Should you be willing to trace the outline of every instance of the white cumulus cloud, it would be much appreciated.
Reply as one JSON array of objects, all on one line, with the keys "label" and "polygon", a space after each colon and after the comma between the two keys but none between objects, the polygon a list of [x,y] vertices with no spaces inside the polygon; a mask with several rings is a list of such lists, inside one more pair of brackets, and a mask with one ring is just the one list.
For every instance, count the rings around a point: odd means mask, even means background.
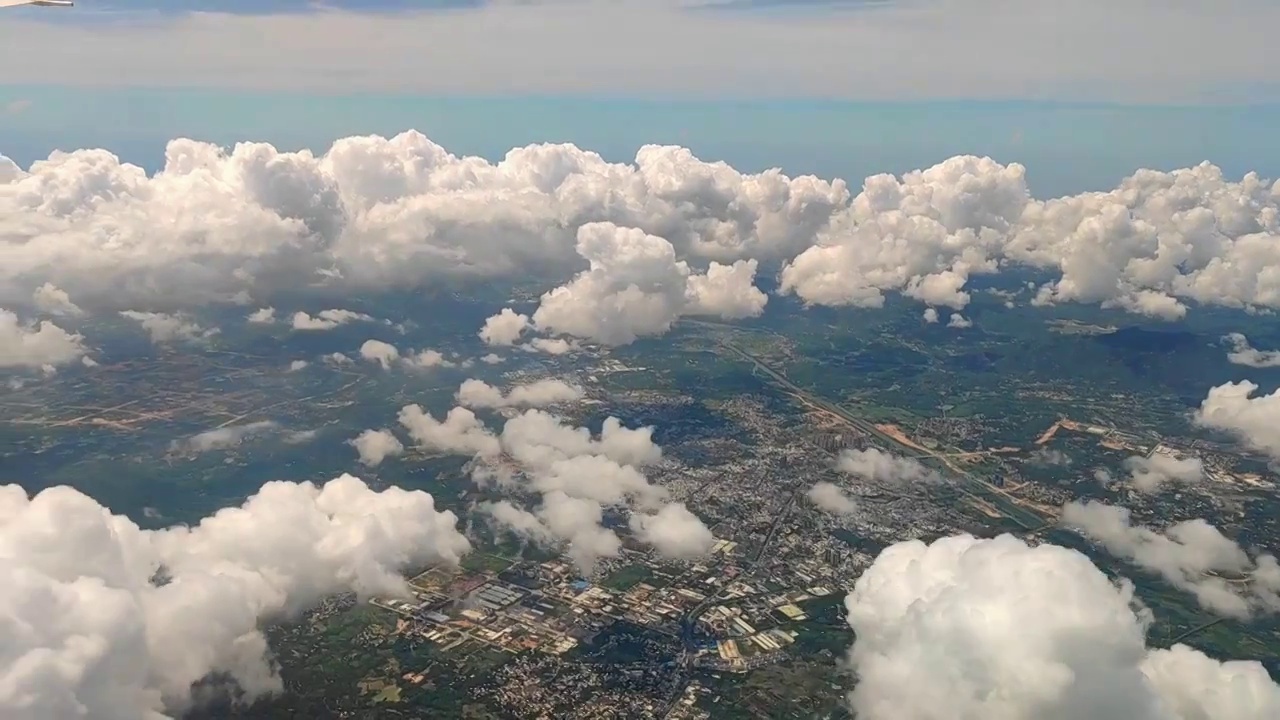
[{"label": "white cumulus cloud", "polygon": [[456,399],[459,405],[474,408],[529,407],[544,407],[578,400],[585,396],[582,389],[558,379],[548,378],[514,386],[505,394],[499,389],[477,379],[469,379],[463,382],[456,394]]},{"label": "white cumulus cloud", "polygon": [[[15,720],[84,717],[106,720],[153,720],[178,715],[189,705],[191,684],[212,672],[229,673],[251,697],[282,689],[268,658],[262,624],[309,607],[329,594],[344,591],[397,595],[406,591],[401,572],[431,562],[455,563],[470,548],[451,512],[437,510],[430,494],[393,488],[376,493],[355,477],[344,475],[325,484],[269,482],[241,506],[222,510],[193,526],[147,531],[67,486],[52,487],[31,498],[19,486],[0,486],[0,635],[0,715]],[[152,581],[158,572],[169,580],[161,585]]]},{"label": "white cumulus cloud", "polygon": [[44,321],[34,324],[24,324],[15,313],[0,308],[0,368],[31,368],[54,367],[71,363],[82,358],[86,352],[82,336],[67,331],[49,321]]},{"label": "white cumulus cloud", "polygon": [[854,500],[837,485],[828,481],[820,481],[811,486],[807,493],[809,500],[821,510],[838,515],[847,515],[856,511],[857,506]]},{"label": "white cumulus cloud", "polygon": [[62,316],[75,316],[82,315],[84,311],[71,300],[67,292],[50,283],[45,283],[37,288],[33,293],[32,300],[36,307],[43,312],[53,315]]},{"label": "white cumulus cloud", "polygon": [[400,359],[400,352],[395,346],[379,340],[371,339],[363,343],[359,349],[360,356],[367,361],[374,362],[380,365],[385,369],[389,369],[391,365]]},{"label": "white cumulus cloud", "polygon": [[1248,381],[1226,383],[1212,388],[1194,415],[1195,422],[1201,426],[1225,432],[1234,436],[1251,448],[1264,452],[1274,458],[1280,458],[1280,389],[1265,395],[1253,395],[1259,386]]},{"label": "white cumulus cloud", "polygon": [[1280,365],[1280,351],[1274,350],[1260,350],[1252,347],[1246,336],[1240,333],[1231,333],[1222,338],[1230,345],[1231,350],[1228,354],[1228,361],[1234,364],[1258,368],[1275,367]]},{"label": "white cumulus cloud", "polygon": [[370,321],[374,319],[369,315],[343,309],[329,309],[321,311],[314,316],[302,311],[296,312],[291,319],[291,325],[293,329],[303,331],[319,331],[328,330],[355,321]]},{"label": "white cumulus cloud", "polygon": [[728,319],[751,317],[762,313],[768,297],[753,285],[757,262],[739,260],[730,267],[712,261],[705,275],[692,273],[687,263],[678,259],[675,247],[668,241],[635,228],[623,228],[612,223],[602,222],[582,226],[578,231],[576,250],[590,265],[569,282],[544,294],[534,315],[528,321],[508,310],[489,320],[480,334],[513,343],[527,323],[543,333],[570,335],[612,345],[626,345],[639,337],[663,334],[683,315],[713,315]]},{"label": "white cumulus cloud", "polygon": [[715,537],[705,524],[682,503],[669,503],[653,514],[636,513],[631,516],[629,524],[638,539],[652,546],[664,556],[677,559],[690,559],[706,555],[716,543]]},{"label": "white cumulus cloud", "polygon": [[888,484],[901,484],[919,482],[935,482],[942,479],[940,474],[913,458],[896,456],[876,448],[868,448],[864,450],[846,450],[841,452],[836,461],[836,469],[873,482]]},{"label": "white cumulus cloud", "polygon": [[[512,310],[487,323],[481,335],[490,345],[514,345],[529,329],[617,344],[660,332],[683,314],[748,317],[761,313],[768,298],[753,285],[757,270],[781,262],[780,290],[812,305],[880,307],[892,291],[950,311],[953,324],[964,325],[971,276],[1025,267],[1044,273],[1033,303],[1089,302],[1167,320],[1183,317],[1192,303],[1247,309],[1280,308],[1280,283],[1269,270],[1280,262],[1280,185],[1251,173],[1235,181],[1209,163],[1171,171],[1139,170],[1112,189],[1043,200],[1030,196],[1024,166],[961,155],[899,177],[882,174],[851,183],[767,172],[753,174],[701,160],[681,146],[644,146],[630,164],[612,163],[574,145],[534,145],[510,150],[500,162],[456,155],[412,130],[390,138],[373,136],[341,138],[324,152],[281,152],[268,144],[244,142],[228,150],[183,138],[169,142],[163,169],[153,176],[101,149],[58,153],[23,170],[5,159],[0,194],[0,299],[26,302],[39,287],[75,288],[77,307],[164,312],[316,285],[333,293],[425,285],[445,277],[533,277],[560,282],[528,317]],[[291,317],[297,329],[325,329],[368,316],[334,309]]]},{"label": "white cumulus cloud", "polygon": [[485,507],[491,517],[502,526],[530,540],[545,543],[565,543],[581,571],[590,573],[599,557],[612,557],[620,546],[615,533],[601,525],[605,507],[627,508],[633,512],[632,529],[639,539],[668,557],[689,558],[706,552],[710,531],[686,508],[671,509],[666,490],[650,482],[643,469],[662,461],[662,449],[652,441],[653,427],[627,428],[615,417],[606,418],[597,434],[584,427],[575,427],[549,412],[532,407],[506,420],[500,431],[490,430],[469,408],[455,407],[440,421],[415,404],[401,408],[399,419],[415,443],[428,450],[473,456],[473,478],[479,483],[497,482],[500,487],[517,495],[535,494],[542,502],[531,512],[507,499]]},{"label": "white cumulus cloud", "polygon": [[517,313],[509,308],[505,308],[496,314],[487,318],[479,333],[479,337],[488,345],[501,346],[507,346],[514,345],[529,326],[529,319],[527,315]]},{"label": "white cumulus cloud", "polygon": [[[1174,586],[1193,594],[1202,606],[1218,614],[1243,618],[1256,611],[1280,612],[1280,575],[1274,555],[1261,555],[1253,559],[1236,543],[1202,519],[1177,522],[1160,531],[1132,525],[1128,509],[1093,501],[1083,503],[1073,502],[1065,505],[1060,519],[1062,523],[1104,546],[1108,551],[1162,577]],[[1223,574],[1244,578],[1246,582],[1230,582]]]},{"label": "white cumulus cloud", "polygon": [[[407,132],[393,138],[353,137],[338,140],[325,154],[285,153],[263,143],[241,143],[228,151],[211,144],[179,139],[168,144],[164,168],[153,176],[101,149],[58,153],[0,181],[0,291],[34,279],[76,289],[82,306],[133,303],[138,310],[202,304],[243,291],[312,285],[319,275],[331,286],[370,288],[423,283],[442,276],[570,273],[583,262],[574,249],[579,227],[596,222],[611,222],[665,238],[683,255],[732,263],[738,259],[786,257],[803,248],[831,214],[848,200],[844,184],[776,173],[744,174],[722,163],[704,163],[682,147],[645,146],[631,164],[606,163],[598,154],[569,145],[535,145],[511,150],[500,163],[454,155],[419,133]],[[298,328],[325,329],[344,321],[340,316],[294,315]]]},{"label": "white cumulus cloud", "polygon": [[1125,468],[1129,470],[1131,483],[1136,490],[1146,493],[1156,492],[1164,486],[1172,483],[1179,484],[1195,483],[1203,479],[1204,473],[1203,461],[1198,458],[1179,458],[1165,453],[1155,453],[1148,457],[1136,456],[1128,458],[1124,461]]},{"label": "white cumulus cloud", "polygon": [[206,329],[197,322],[182,313],[175,314],[127,310],[119,313],[122,317],[138,322],[147,333],[154,344],[163,345],[181,341],[191,342],[206,339],[218,333],[218,329]]},{"label": "white cumulus cloud", "polygon": [[1130,720],[1264,720],[1280,714],[1280,689],[1258,662],[1218,661],[1182,644],[1159,650],[1145,644],[1150,615],[1135,602],[1132,585],[1114,583],[1079,552],[1048,544],[1032,547],[1009,535],[986,540],[965,536],[944,538],[930,544],[912,540],[888,547],[859,579],[846,599],[847,619],[857,637],[849,658],[859,680],[849,700],[861,720],[1050,720],[1098,720],[1109,717]]},{"label": "white cumulus cloud", "polygon": [[375,467],[381,464],[386,458],[399,455],[404,451],[403,443],[388,429],[366,429],[349,442],[357,451],[361,463],[369,467]]},{"label": "white cumulus cloud", "polygon": [[246,316],[246,322],[253,324],[271,324],[276,321],[275,308],[271,307],[263,307],[251,313]]}]

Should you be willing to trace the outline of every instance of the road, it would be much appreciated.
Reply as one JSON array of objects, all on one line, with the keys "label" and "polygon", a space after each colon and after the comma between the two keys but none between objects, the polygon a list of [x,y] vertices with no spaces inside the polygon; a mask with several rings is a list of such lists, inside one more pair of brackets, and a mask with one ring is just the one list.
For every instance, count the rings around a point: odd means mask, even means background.
[{"label": "road", "polygon": [[[720,342],[722,347],[752,364],[781,387],[804,402],[833,414],[854,427],[888,445],[904,449],[907,454],[919,456],[921,447],[906,444],[877,429],[874,424],[856,416],[838,405],[798,387],[781,373],[741,348],[729,342]],[[942,463],[965,483],[955,489],[963,495],[994,506],[1007,517],[1026,530],[1041,528],[1053,524],[1054,520],[1043,516],[1017,503],[1013,497],[974,475],[959,468],[947,460],[946,453],[927,452],[929,458]],[[684,648],[682,660],[677,672],[675,691],[658,716],[665,717],[673,711],[688,680],[696,650],[694,632],[698,617],[719,600],[724,590],[705,598],[680,618],[680,635]],[[748,579],[765,555],[783,521],[793,506],[800,491],[794,490],[787,504],[775,519],[764,543],[739,578]]]},{"label": "road", "polygon": [[[896,438],[877,429],[874,424],[854,415],[842,407],[797,386],[784,375],[748,352],[730,342],[722,342],[721,346],[732,353],[752,363],[756,368],[790,393],[803,401],[837,416],[857,429],[889,445],[898,447],[910,454],[918,455],[921,449],[917,446],[907,444]],[[965,483],[956,490],[973,499],[994,505],[1000,512],[1025,530],[1040,528],[1053,520],[1021,504],[1012,496],[982,479],[948,461],[945,453],[928,452],[928,457],[940,462]]]},{"label": "road", "polygon": [[[684,647],[676,678],[672,696],[658,716],[665,718],[674,710],[684,691],[697,649],[694,637],[694,631],[698,617],[712,605],[716,603],[726,590],[728,586],[703,599],[680,618],[680,638]],[[787,501],[770,526],[768,534],[753,558],[738,577],[740,581],[751,577],[766,554],[784,520],[789,514],[800,494],[798,487],[792,491]],[[733,601],[742,601],[753,595],[733,599]]]}]

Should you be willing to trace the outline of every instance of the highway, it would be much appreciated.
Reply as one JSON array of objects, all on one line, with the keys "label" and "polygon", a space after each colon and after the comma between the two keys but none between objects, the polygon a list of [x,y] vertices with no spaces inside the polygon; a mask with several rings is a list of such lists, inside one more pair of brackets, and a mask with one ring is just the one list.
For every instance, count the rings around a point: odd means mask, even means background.
[{"label": "highway", "polygon": [[[956,488],[961,493],[976,500],[992,504],[1003,514],[1025,530],[1041,528],[1055,521],[1020,504],[1011,496],[993,485],[947,461],[944,453],[931,453],[927,456],[940,462],[966,483]],[[748,361],[791,394],[808,403],[837,416],[859,430],[885,443],[901,448],[910,454],[919,455],[920,447],[905,444],[898,439],[879,430],[871,423],[850,413],[842,407],[823,398],[818,397],[794,384],[783,374],[741,348],[729,342],[722,342],[721,346],[732,353]]]},{"label": "highway", "polygon": [[[855,428],[889,445],[903,449],[907,455],[920,456],[920,448],[905,444],[896,438],[877,429],[874,424],[856,416],[839,406],[798,387],[783,374],[736,345],[722,340],[721,347],[747,361],[790,394],[811,405],[835,415]],[[928,453],[925,457],[940,462],[966,484],[954,488],[963,495],[995,506],[1001,513],[1026,530],[1045,528],[1057,524],[1053,518],[1047,518],[1017,503],[1011,496],[983,480],[945,460],[947,453]],[[719,600],[723,590],[704,599],[680,618],[680,634],[684,650],[675,681],[673,694],[658,716],[665,717],[673,711],[688,680],[696,650],[694,633],[698,617]],[[801,491],[797,489],[792,492],[787,504],[774,521],[764,542],[739,579],[750,578],[756,567],[765,556],[778,528],[789,513]]]},{"label": "highway", "polygon": [[[666,718],[674,709],[688,682],[688,675],[693,666],[693,661],[697,649],[694,633],[698,617],[712,605],[716,603],[728,586],[705,598],[697,605],[686,612],[680,619],[680,637],[684,647],[675,682],[675,689],[671,698],[658,716]],[[775,518],[764,541],[749,564],[737,579],[744,580],[752,577],[759,564],[766,554],[775,537],[778,529],[793,507],[800,493],[798,488],[792,491],[785,505]],[[726,602],[739,602],[755,595],[751,595],[732,599]]]}]

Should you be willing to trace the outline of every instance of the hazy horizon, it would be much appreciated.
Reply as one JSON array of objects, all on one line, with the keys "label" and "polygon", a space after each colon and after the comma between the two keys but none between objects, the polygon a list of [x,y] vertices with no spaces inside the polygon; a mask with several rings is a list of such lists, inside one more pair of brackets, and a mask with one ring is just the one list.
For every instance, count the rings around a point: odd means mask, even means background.
[{"label": "hazy horizon", "polygon": [[676,144],[688,147],[705,160],[723,160],[746,172],[780,166],[786,173],[839,177],[859,184],[866,175],[920,169],[957,154],[977,154],[1026,165],[1032,190],[1041,196],[1108,188],[1138,168],[1169,170],[1209,161],[1234,178],[1254,170],[1265,177],[1280,176],[1280,150],[1258,151],[1280,121],[1280,106],[1140,106],[1032,101],[902,101],[894,102],[806,100],[709,101],[571,97],[440,97],[374,93],[339,95],[188,90],[0,86],[0,149],[23,168],[55,151],[100,146],[152,172],[162,164],[165,142],[179,136],[228,145],[243,141],[268,142],[284,150],[308,149],[321,154],[333,140],[352,135],[391,135],[413,128],[455,153],[500,159],[509,148],[544,142],[569,142],[617,161],[630,161],[644,144]]}]

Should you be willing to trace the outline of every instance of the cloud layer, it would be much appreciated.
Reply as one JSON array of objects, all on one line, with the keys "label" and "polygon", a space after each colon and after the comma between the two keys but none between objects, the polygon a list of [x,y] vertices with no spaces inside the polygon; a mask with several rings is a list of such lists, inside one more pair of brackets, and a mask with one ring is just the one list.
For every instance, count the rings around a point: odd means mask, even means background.
[{"label": "cloud layer", "polygon": [[[1234,182],[1209,163],[1171,172],[1140,170],[1113,190],[1044,200],[1029,197],[1023,166],[963,155],[903,176],[876,175],[856,184],[768,172],[746,175],[723,163],[707,163],[681,147],[645,146],[631,164],[614,164],[572,145],[535,145],[511,150],[500,163],[453,155],[419,133],[339,139],[324,155],[280,152],[267,144],[243,143],[228,151],[187,139],[170,142],[163,171],[151,176],[99,149],[56,154],[26,169],[0,161],[0,303],[64,314],[104,307],[127,311],[160,339],[200,336],[172,310],[217,299],[229,302],[304,287],[367,289],[428,284],[445,277],[534,275],[562,284],[545,293],[531,316],[513,311],[486,325],[483,338],[492,345],[513,345],[528,328],[615,344],[663,331],[683,314],[741,318],[760,314],[768,300],[753,284],[760,267],[781,267],[780,291],[818,305],[879,307],[886,293],[902,293],[928,305],[959,311],[969,304],[968,278],[1018,267],[1037,269],[1048,278],[1033,294],[1034,303],[1093,302],[1157,318],[1180,319],[1196,303],[1248,309],[1280,307],[1280,283],[1269,270],[1280,262],[1280,187],[1251,174]],[[298,329],[323,329],[364,316],[335,310],[290,318]],[[970,322],[954,311],[951,325]]]},{"label": "cloud layer", "polygon": [[[357,90],[364,92],[494,96],[517,94],[841,98],[878,99],[979,97],[1174,102],[1244,99],[1255,102],[1275,84],[1268,67],[1269,28],[1280,24],[1280,11],[1266,0],[1221,0],[1213,4],[1086,0],[1065,4],[1048,0],[984,0],[880,3],[870,10],[839,2],[735,3],[742,11],[705,9],[718,0],[547,0],[485,3],[476,11],[388,13],[333,12],[271,14],[268,6],[258,6],[254,17],[232,15],[239,4],[205,3],[222,11],[192,15],[108,14],[109,23],[89,5],[56,23],[16,12],[0,26],[0,84],[40,84],[216,87],[296,92]],[[663,52],[654,52],[649,38],[664,37]],[[850,67],[876,67],[876,72],[848,72]],[[21,59],[38,56],[42,62],[22,64]]]}]

